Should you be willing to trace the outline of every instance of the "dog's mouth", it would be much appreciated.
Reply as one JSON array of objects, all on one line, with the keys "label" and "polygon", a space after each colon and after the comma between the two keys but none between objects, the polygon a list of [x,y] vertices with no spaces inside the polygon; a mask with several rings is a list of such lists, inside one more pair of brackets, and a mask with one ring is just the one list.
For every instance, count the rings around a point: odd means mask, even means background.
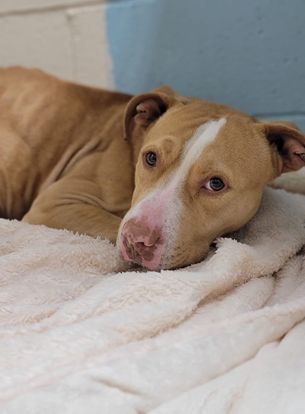
[{"label": "dog's mouth", "polygon": [[119,248],[120,254],[124,261],[134,264],[148,270],[153,271],[170,270],[174,270],[186,268],[190,266],[199,264],[208,257],[212,254],[215,253],[216,247],[215,243],[212,243],[208,251],[205,251],[195,257],[187,257],[179,255],[175,255],[175,253],[173,253],[168,257],[157,254],[156,258],[152,252],[141,253],[132,245],[125,241],[120,241]]}]

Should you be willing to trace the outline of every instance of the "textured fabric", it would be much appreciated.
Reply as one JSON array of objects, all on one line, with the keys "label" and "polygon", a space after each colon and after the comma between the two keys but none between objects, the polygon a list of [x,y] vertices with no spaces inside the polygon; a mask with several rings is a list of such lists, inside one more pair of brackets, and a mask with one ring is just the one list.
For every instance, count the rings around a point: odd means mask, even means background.
[{"label": "textured fabric", "polygon": [[279,177],[273,182],[273,187],[286,189],[287,191],[304,194],[305,196],[305,167],[295,172],[292,172],[283,174]]},{"label": "textured fabric", "polygon": [[114,247],[108,242],[70,233],[13,221],[0,220],[0,413],[13,413],[91,413],[129,414],[142,413],[164,414],[219,413],[296,413],[305,411],[305,257],[302,251],[305,241],[305,197],[280,190],[267,189],[261,208],[255,219],[233,238],[218,239],[216,250],[202,263],[174,271],[153,272],[119,271],[126,270],[118,258]]}]

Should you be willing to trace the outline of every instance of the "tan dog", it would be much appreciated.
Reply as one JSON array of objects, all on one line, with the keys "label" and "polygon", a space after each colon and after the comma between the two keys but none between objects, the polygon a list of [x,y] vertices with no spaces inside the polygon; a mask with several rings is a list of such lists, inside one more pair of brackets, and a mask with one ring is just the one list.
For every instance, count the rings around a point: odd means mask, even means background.
[{"label": "tan dog", "polygon": [[212,242],[219,236],[239,229],[253,217],[259,207],[264,186],[284,171],[296,170],[305,165],[305,137],[299,130],[286,124],[261,122],[232,108],[198,99],[179,96],[169,88],[164,88],[133,98],[129,95],[90,88],[62,81],[36,70],[12,68],[0,70],[0,113],[1,177],[0,208],[2,217],[22,219],[30,223],[41,224],[107,238],[117,243],[124,258],[152,269],[179,267],[199,261],[206,255]]}]

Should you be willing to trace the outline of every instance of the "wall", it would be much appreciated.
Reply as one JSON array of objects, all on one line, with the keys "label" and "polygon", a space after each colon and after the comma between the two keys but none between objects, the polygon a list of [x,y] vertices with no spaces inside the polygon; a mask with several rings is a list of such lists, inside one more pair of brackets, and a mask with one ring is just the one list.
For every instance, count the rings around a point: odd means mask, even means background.
[{"label": "wall", "polygon": [[265,117],[289,119],[296,122],[305,129],[305,0],[160,0],[130,0],[114,2],[107,10],[107,30],[114,71],[115,83],[119,89],[134,92],[148,89],[162,83],[169,83],[184,93],[230,104],[257,115]]},{"label": "wall", "polygon": [[112,82],[111,60],[108,53],[105,20],[105,6],[103,0],[96,1],[84,0],[0,0],[0,66],[18,64],[39,67],[65,78],[89,84],[112,87]]},{"label": "wall", "polygon": [[110,1],[70,0],[1,0],[0,9],[0,65],[16,63],[41,67],[67,78],[87,83],[115,88],[134,93],[150,89],[162,83],[167,83],[184,93],[230,104],[262,117],[287,119],[297,122],[305,131],[305,0],[114,0]]}]

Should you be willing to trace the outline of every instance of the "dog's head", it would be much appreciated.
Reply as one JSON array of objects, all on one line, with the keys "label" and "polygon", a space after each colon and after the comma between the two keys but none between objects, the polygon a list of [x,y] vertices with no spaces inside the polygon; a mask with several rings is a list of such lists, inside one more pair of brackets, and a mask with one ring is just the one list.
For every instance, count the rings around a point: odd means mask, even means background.
[{"label": "dog's head", "polygon": [[135,187],[131,208],[123,219],[118,236],[118,246],[125,260],[135,262],[153,270],[173,268],[187,265],[201,260],[207,253],[211,244],[217,237],[239,229],[255,215],[260,204],[264,186],[283,172],[298,169],[305,165],[305,137],[298,129],[284,123],[262,122],[231,108],[197,99],[181,97],[166,87],[150,93],[134,97],[127,106],[125,116],[126,138],[132,142],[136,167],[135,172]]}]

